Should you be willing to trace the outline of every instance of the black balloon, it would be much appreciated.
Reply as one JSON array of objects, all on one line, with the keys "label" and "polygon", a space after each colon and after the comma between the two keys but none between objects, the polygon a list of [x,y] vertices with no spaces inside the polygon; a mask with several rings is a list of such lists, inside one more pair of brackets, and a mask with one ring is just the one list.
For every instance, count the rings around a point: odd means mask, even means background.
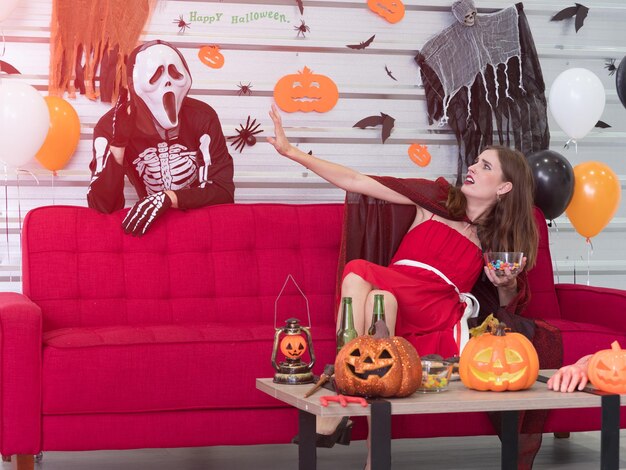
[{"label": "black balloon", "polygon": [[616,76],[616,87],[618,96],[624,107],[626,107],[626,55],[621,61],[621,62],[617,69]]},{"label": "black balloon", "polygon": [[570,203],[574,190],[574,174],[572,166],[567,159],[557,152],[550,150],[541,150],[529,155],[527,159],[532,171],[535,183],[535,190],[534,199],[535,205],[542,210],[546,218],[550,220],[554,219],[562,214]]}]

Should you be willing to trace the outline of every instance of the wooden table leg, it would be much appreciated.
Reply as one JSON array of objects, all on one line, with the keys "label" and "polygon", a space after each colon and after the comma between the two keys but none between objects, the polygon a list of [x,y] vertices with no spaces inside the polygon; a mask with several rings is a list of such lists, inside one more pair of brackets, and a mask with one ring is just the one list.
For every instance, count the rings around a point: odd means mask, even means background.
[{"label": "wooden table leg", "polygon": [[518,442],[519,434],[518,430],[519,416],[519,411],[501,411],[501,468],[504,470],[517,470],[518,450]]},{"label": "wooden table leg", "polygon": [[603,395],[601,399],[602,406],[601,437],[601,470],[617,470],[619,467],[619,449],[620,427],[620,395]]},{"label": "wooden table leg", "polygon": [[298,451],[299,459],[299,470],[316,470],[316,419],[315,415],[299,409],[299,447]]},{"label": "wooden table leg", "polygon": [[373,400],[371,403],[371,427],[370,432],[371,436],[370,440],[371,450],[371,470],[389,470],[391,467],[391,403],[384,400]]},{"label": "wooden table leg", "polygon": [[13,455],[11,459],[12,465],[12,470],[34,470],[34,462],[35,458],[34,455],[22,454]]}]

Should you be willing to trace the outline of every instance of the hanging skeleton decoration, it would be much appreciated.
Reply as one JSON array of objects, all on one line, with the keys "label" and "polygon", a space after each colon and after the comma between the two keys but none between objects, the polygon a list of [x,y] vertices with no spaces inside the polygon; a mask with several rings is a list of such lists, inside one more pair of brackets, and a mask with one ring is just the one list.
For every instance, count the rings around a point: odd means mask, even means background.
[{"label": "hanging skeleton decoration", "polygon": [[129,100],[128,93],[122,93],[115,107],[101,118],[94,130],[93,159],[91,164],[92,178],[87,197],[90,207],[108,213],[124,207],[124,174],[135,188],[140,199],[129,211],[123,223],[124,232],[142,236],[154,221],[171,206],[186,209],[234,201],[233,166],[217,114],[208,104],[187,97],[192,81],[188,66],[179,51],[167,43],[158,40],[147,43],[134,50],[128,60]]},{"label": "hanging skeleton decoration", "polygon": [[429,122],[439,121],[440,126],[448,124],[455,134],[459,149],[457,184],[461,183],[461,175],[485,146],[493,144],[494,120],[499,143],[516,148],[526,154],[549,147],[549,134],[544,82],[533,40],[521,3],[491,14],[476,16],[476,8],[471,0],[458,0],[451,8],[457,21],[429,40],[414,58],[419,66],[425,90]]}]

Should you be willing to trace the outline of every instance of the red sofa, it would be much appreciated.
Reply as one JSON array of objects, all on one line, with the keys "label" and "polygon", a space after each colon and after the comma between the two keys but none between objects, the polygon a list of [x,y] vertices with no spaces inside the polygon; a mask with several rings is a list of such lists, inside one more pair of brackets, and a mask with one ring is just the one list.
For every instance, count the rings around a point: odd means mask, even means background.
[{"label": "red sofa", "polygon": [[[104,215],[83,207],[42,207],[28,213],[23,226],[23,293],[0,293],[0,451],[3,455],[82,450],[286,443],[297,433],[297,412],[255,389],[255,378],[273,376],[271,362],[276,298],[288,274],[292,274],[309,299],[317,375],[334,357],[335,279],[343,212],[341,205],[232,204],[187,211],[168,211],[142,239],[124,235],[120,227],[125,211]],[[626,291],[571,285],[554,285],[545,221],[541,220],[541,244],[537,266],[530,274],[533,297],[527,316],[546,319],[563,331],[565,363],[608,346],[616,338],[626,347]],[[394,417],[393,437],[412,437],[491,434],[494,430],[484,413],[466,415]],[[552,412],[545,431],[570,431],[599,429],[599,412]],[[306,308],[296,289],[288,289],[278,304],[278,327],[293,315],[306,324]],[[363,436],[365,428],[362,424],[355,434]]]}]

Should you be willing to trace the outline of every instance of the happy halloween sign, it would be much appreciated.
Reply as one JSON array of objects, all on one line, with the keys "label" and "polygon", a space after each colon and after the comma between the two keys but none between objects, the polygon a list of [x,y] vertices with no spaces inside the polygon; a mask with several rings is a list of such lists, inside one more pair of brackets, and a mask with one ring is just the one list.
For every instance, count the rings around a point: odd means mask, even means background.
[{"label": "happy halloween sign", "polygon": [[286,15],[275,10],[265,10],[263,11],[258,11],[248,12],[244,14],[233,14],[227,15],[223,13],[205,13],[197,11],[190,11],[189,16],[189,22],[194,23],[211,24],[219,22],[225,22],[231,24],[243,24],[263,20],[269,20],[281,23],[290,23],[290,21]]}]

